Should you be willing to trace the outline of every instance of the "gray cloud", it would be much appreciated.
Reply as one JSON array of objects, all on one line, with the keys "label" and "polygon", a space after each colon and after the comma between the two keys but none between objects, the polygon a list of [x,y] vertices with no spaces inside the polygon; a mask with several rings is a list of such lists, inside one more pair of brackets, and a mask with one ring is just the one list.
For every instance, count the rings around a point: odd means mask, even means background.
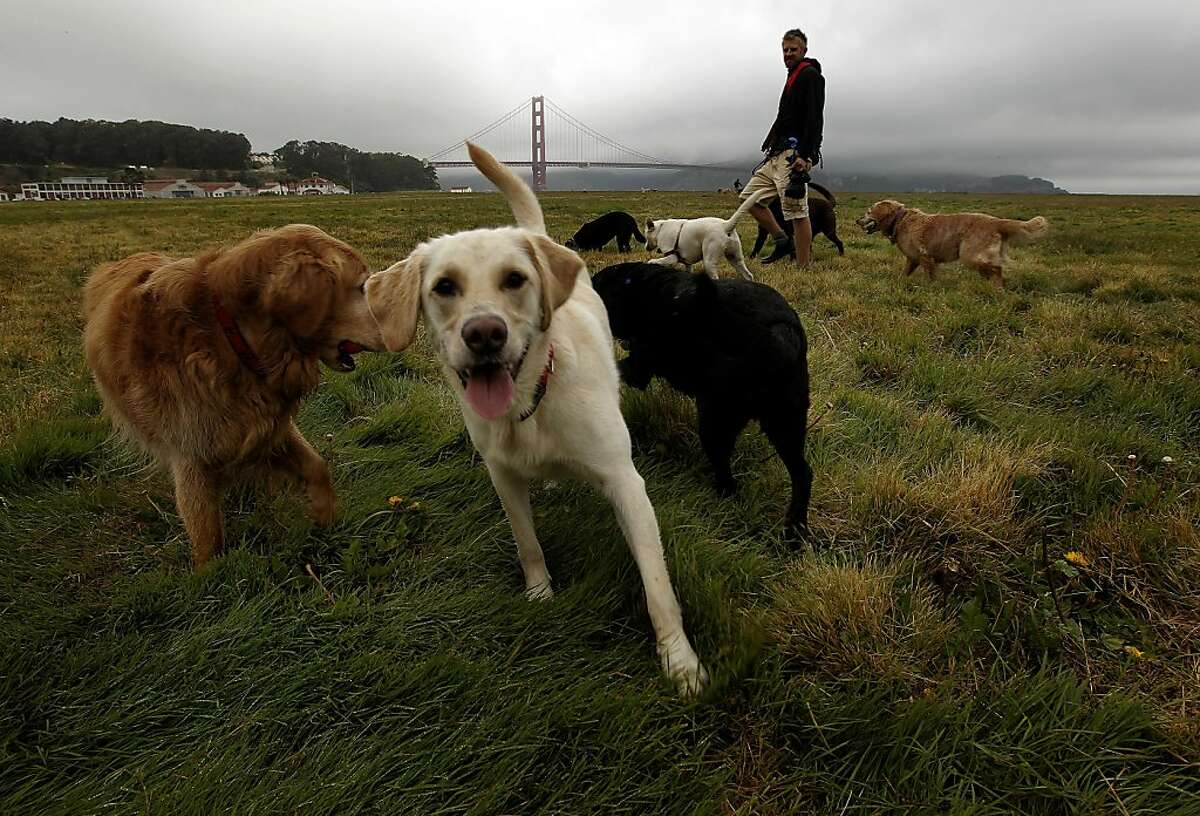
[{"label": "gray cloud", "polygon": [[[595,129],[652,155],[686,162],[742,158],[754,152],[772,118],[783,76],[777,41],[784,28],[802,26],[827,76],[826,162],[829,170],[1019,173],[1048,177],[1071,190],[1200,193],[1200,89],[1200,54],[1191,40],[1200,28],[1200,5],[1186,0],[1146,0],[1140,3],[1009,0],[1003,4],[854,2],[807,8],[784,2],[706,4],[694,2],[550,4],[405,2],[196,2],[8,0],[0,57],[0,115],[18,119],[70,117],[157,119],[244,132],[258,150],[270,150],[293,138],[335,140],[365,149],[428,155],[489,123],[532,95],[543,94]],[[525,150],[517,123],[514,149]]]}]

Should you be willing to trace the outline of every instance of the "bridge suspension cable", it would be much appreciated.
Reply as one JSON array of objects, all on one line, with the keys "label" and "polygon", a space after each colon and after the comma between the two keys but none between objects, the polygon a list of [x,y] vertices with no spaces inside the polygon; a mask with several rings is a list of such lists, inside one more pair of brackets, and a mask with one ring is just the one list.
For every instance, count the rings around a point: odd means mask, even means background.
[{"label": "bridge suspension cable", "polygon": [[429,156],[426,160],[432,162],[463,147],[467,141],[474,141],[515,119],[517,115],[528,110],[531,102],[525,101],[510,111],[484,127],[438,152]]},{"label": "bridge suspension cable", "polygon": [[619,152],[627,153],[647,163],[670,163],[622,144],[602,134],[575,118],[547,97],[544,102],[550,110],[572,125],[579,131],[597,141]]},{"label": "bridge suspension cable", "polygon": [[533,97],[461,140],[427,157],[426,161],[436,167],[470,167],[471,163],[466,155],[465,141],[479,142],[505,164],[532,168],[535,189],[544,189],[547,167],[593,167],[659,169],[728,169],[716,164],[687,164],[662,159],[628,146],[584,123],[546,97]]}]

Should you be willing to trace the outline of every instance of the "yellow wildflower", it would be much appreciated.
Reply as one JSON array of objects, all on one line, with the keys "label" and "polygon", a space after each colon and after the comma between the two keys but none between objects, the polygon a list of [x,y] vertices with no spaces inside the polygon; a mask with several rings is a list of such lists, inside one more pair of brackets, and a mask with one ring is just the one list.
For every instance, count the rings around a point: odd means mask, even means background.
[{"label": "yellow wildflower", "polygon": [[1144,657],[1144,653],[1136,647],[1131,645],[1127,645],[1122,648],[1123,650],[1132,657],[1136,659],[1140,659]]},{"label": "yellow wildflower", "polygon": [[1082,552],[1076,551],[1069,551],[1064,555],[1064,559],[1071,564],[1080,567],[1086,567],[1090,565],[1090,562]]},{"label": "yellow wildflower", "polygon": [[404,502],[404,498],[401,496],[393,495],[388,499],[388,503],[391,507],[395,508],[400,506]]}]

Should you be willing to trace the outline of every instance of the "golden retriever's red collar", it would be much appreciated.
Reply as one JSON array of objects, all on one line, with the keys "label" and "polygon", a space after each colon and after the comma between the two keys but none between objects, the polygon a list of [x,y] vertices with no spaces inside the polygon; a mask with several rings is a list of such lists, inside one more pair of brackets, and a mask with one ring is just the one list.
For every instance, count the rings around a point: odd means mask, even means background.
[{"label": "golden retriever's red collar", "polygon": [[242,333],[231,315],[223,306],[219,293],[213,291],[211,295],[215,316],[230,344],[240,360],[244,365],[260,377],[266,377],[267,370],[255,353]]},{"label": "golden retriever's red collar", "polygon": [[892,243],[896,243],[899,224],[909,212],[906,208],[902,207],[890,221],[886,228],[882,232]]},{"label": "golden retriever's red collar", "polygon": [[531,406],[519,416],[520,421],[524,421],[533,415],[545,395],[547,389],[550,376],[554,371],[554,348],[552,343],[549,348],[548,359],[535,388],[533,399]]}]

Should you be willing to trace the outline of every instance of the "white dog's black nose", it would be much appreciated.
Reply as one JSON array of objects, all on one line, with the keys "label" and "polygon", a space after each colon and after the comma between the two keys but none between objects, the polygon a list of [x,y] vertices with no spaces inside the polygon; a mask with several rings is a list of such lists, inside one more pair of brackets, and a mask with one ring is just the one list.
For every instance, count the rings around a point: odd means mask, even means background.
[{"label": "white dog's black nose", "polygon": [[496,316],[488,315],[473,317],[465,322],[461,331],[462,338],[469,349],[479,355],[483,356],[495,354],[502,350],[507,340],[507,327],[504,321]]}]

